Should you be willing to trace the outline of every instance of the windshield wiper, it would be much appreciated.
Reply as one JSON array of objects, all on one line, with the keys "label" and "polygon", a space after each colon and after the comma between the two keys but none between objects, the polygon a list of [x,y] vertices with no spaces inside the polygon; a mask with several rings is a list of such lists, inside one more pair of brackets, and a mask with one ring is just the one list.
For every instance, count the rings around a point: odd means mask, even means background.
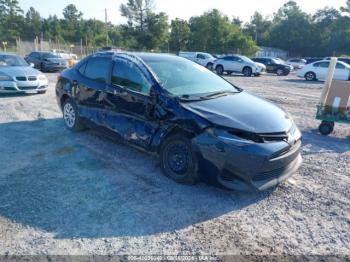
[{"label": "windshield wiper", "polygon": [[202,99],[207,99],[220,96],[225,96],[231,94],[236,94],[240,92],[228,91],[219,91],[217,92],[211,93],[205,96],[201,96]]}]

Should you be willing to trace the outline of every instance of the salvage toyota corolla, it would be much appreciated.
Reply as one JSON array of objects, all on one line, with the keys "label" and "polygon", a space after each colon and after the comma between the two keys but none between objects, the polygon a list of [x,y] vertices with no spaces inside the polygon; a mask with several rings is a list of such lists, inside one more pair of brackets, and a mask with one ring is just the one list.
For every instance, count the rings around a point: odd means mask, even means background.
[{"label": "salvage toyota corolla", "polygon": [[119,138],[134,146],[159,155],[162,170],[165,175],[179,183],[194,184],[201,178],[209,178],[230,189],[247,191],[254,190],[262,191],[274,186],[286,179],[296,172],[302,161],[300,153],[301,141],[301,134],[289,114],[278,107],[235,86],[203,67],[186,59],[171,55],[161,54],[101,52],[85,58],[72,68],[64,71],[59,77],[56,89],[58,103],[62,110],[65,124],[70,130],[77,131],[87,128],[97,128],[106,134]]}]

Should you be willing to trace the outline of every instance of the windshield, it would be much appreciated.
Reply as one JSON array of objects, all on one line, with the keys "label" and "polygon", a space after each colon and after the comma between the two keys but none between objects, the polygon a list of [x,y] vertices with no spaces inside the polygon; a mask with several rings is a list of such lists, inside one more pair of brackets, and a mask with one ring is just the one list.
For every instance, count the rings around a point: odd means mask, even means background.
[{"label": "windshield", "polygon": [[0,66],[29,66],[27,62],[22,58],[18,56],[14,55],[0,55]]},{"label": "windshield", "polygon": [[46,53],[42,53],[42,57],[45,58],[61,58],[59,56],[53,53],[48,52]]},{"label": "windshield", "polygon": [[239,59],[240,57],[243,61],[251,63],[254,63],[254,61],[253,61],[249,58],[245,56],[239,56]]},{"label": "windshield", "polygon": [[144,59],[146,63],[150,66],[154,73],[156,74],[164,89],[174,96],[193,96],[213,93],[222,92],[239,92],[239,90],[229,83],[204,67],[188,60],[182,58],[169,56],[164,59],[164,57],[158,59],[156,58]]},{"label": "windshield", "polygon": [[211,54],[207,54],[205,53],[202,55],[204,55],[206,59],[214,59],[214,58]]}]

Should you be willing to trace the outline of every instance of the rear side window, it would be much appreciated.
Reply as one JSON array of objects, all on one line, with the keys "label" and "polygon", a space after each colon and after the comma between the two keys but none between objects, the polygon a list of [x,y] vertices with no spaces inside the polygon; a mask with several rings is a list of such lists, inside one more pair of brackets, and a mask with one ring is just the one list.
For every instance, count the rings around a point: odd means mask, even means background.
[{"label": "rear side window", "polygon": [[336,66],[337,69],[345,69],[345,66],[343,64],[337,63]]},{"label": "rear side window", "polygon": [[198,53],[197,58],[201,59],[205,59],[205,56],[203,54],[199,54]]},{"label": "rear side window", "polygon": [[106,58],[91,58],[87,63],[85,68],[84,75],[86,77],[90,79],[98,82],[105,83],[107,79],[109,71],[110,65],[110,59]]},{"label": "rear side window", "polygon": [[141,72],[137,66],[129,62],[122,60],[117,60],[114,65],[112,76],[112,85],[124,87],[133,91],[148,95],[150,91],[151,85],[146,79],[142,72]]}]

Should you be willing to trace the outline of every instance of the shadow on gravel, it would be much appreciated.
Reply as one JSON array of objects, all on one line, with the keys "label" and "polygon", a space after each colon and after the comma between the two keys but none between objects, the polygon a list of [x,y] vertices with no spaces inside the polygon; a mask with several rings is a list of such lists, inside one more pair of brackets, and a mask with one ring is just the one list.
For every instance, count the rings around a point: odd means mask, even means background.
[{"label": "shadow on gravel", "polygon": [[305,145],[307,144],[311,145],[308,152],[303,152],[303,155],[318,154],[321,152],[326,152],[345,153],[349,151],[350,151],[350,140],[349,142],[350,137],[344,138],[333,137],[332,135],[326,136],[322,136],[317,129],[310,129],[310,130],[303,132],[303,144]]},{"label": "shadow on gravel", "polygon": [[143,236],[182,229],[194,224],[209,220],[246,207],[264,199],[274,191],[252,194],[234,193],[201,183],[195,186],[185,186],[177,184],[163,176],[157,166],[157,159],[134,149],[91,134],[91,132],[73,133],[65,129],[61,119],[36,121],[0,124],[0,152],[5,152],[0,163],[0,215],[17,223],[55,234],[55,238],[62,239],[79,237],[88,238],[135,236]]},{"label": "shadow on gravel", "polygon": [[41,94],[33,93],[22,93],[18,92],[20,93],[10,93],[4,94],[6,93],[1,94],[0,92],[0,100],[1,98],[12,97],[23,97],[30,96],[39,95]]}]

